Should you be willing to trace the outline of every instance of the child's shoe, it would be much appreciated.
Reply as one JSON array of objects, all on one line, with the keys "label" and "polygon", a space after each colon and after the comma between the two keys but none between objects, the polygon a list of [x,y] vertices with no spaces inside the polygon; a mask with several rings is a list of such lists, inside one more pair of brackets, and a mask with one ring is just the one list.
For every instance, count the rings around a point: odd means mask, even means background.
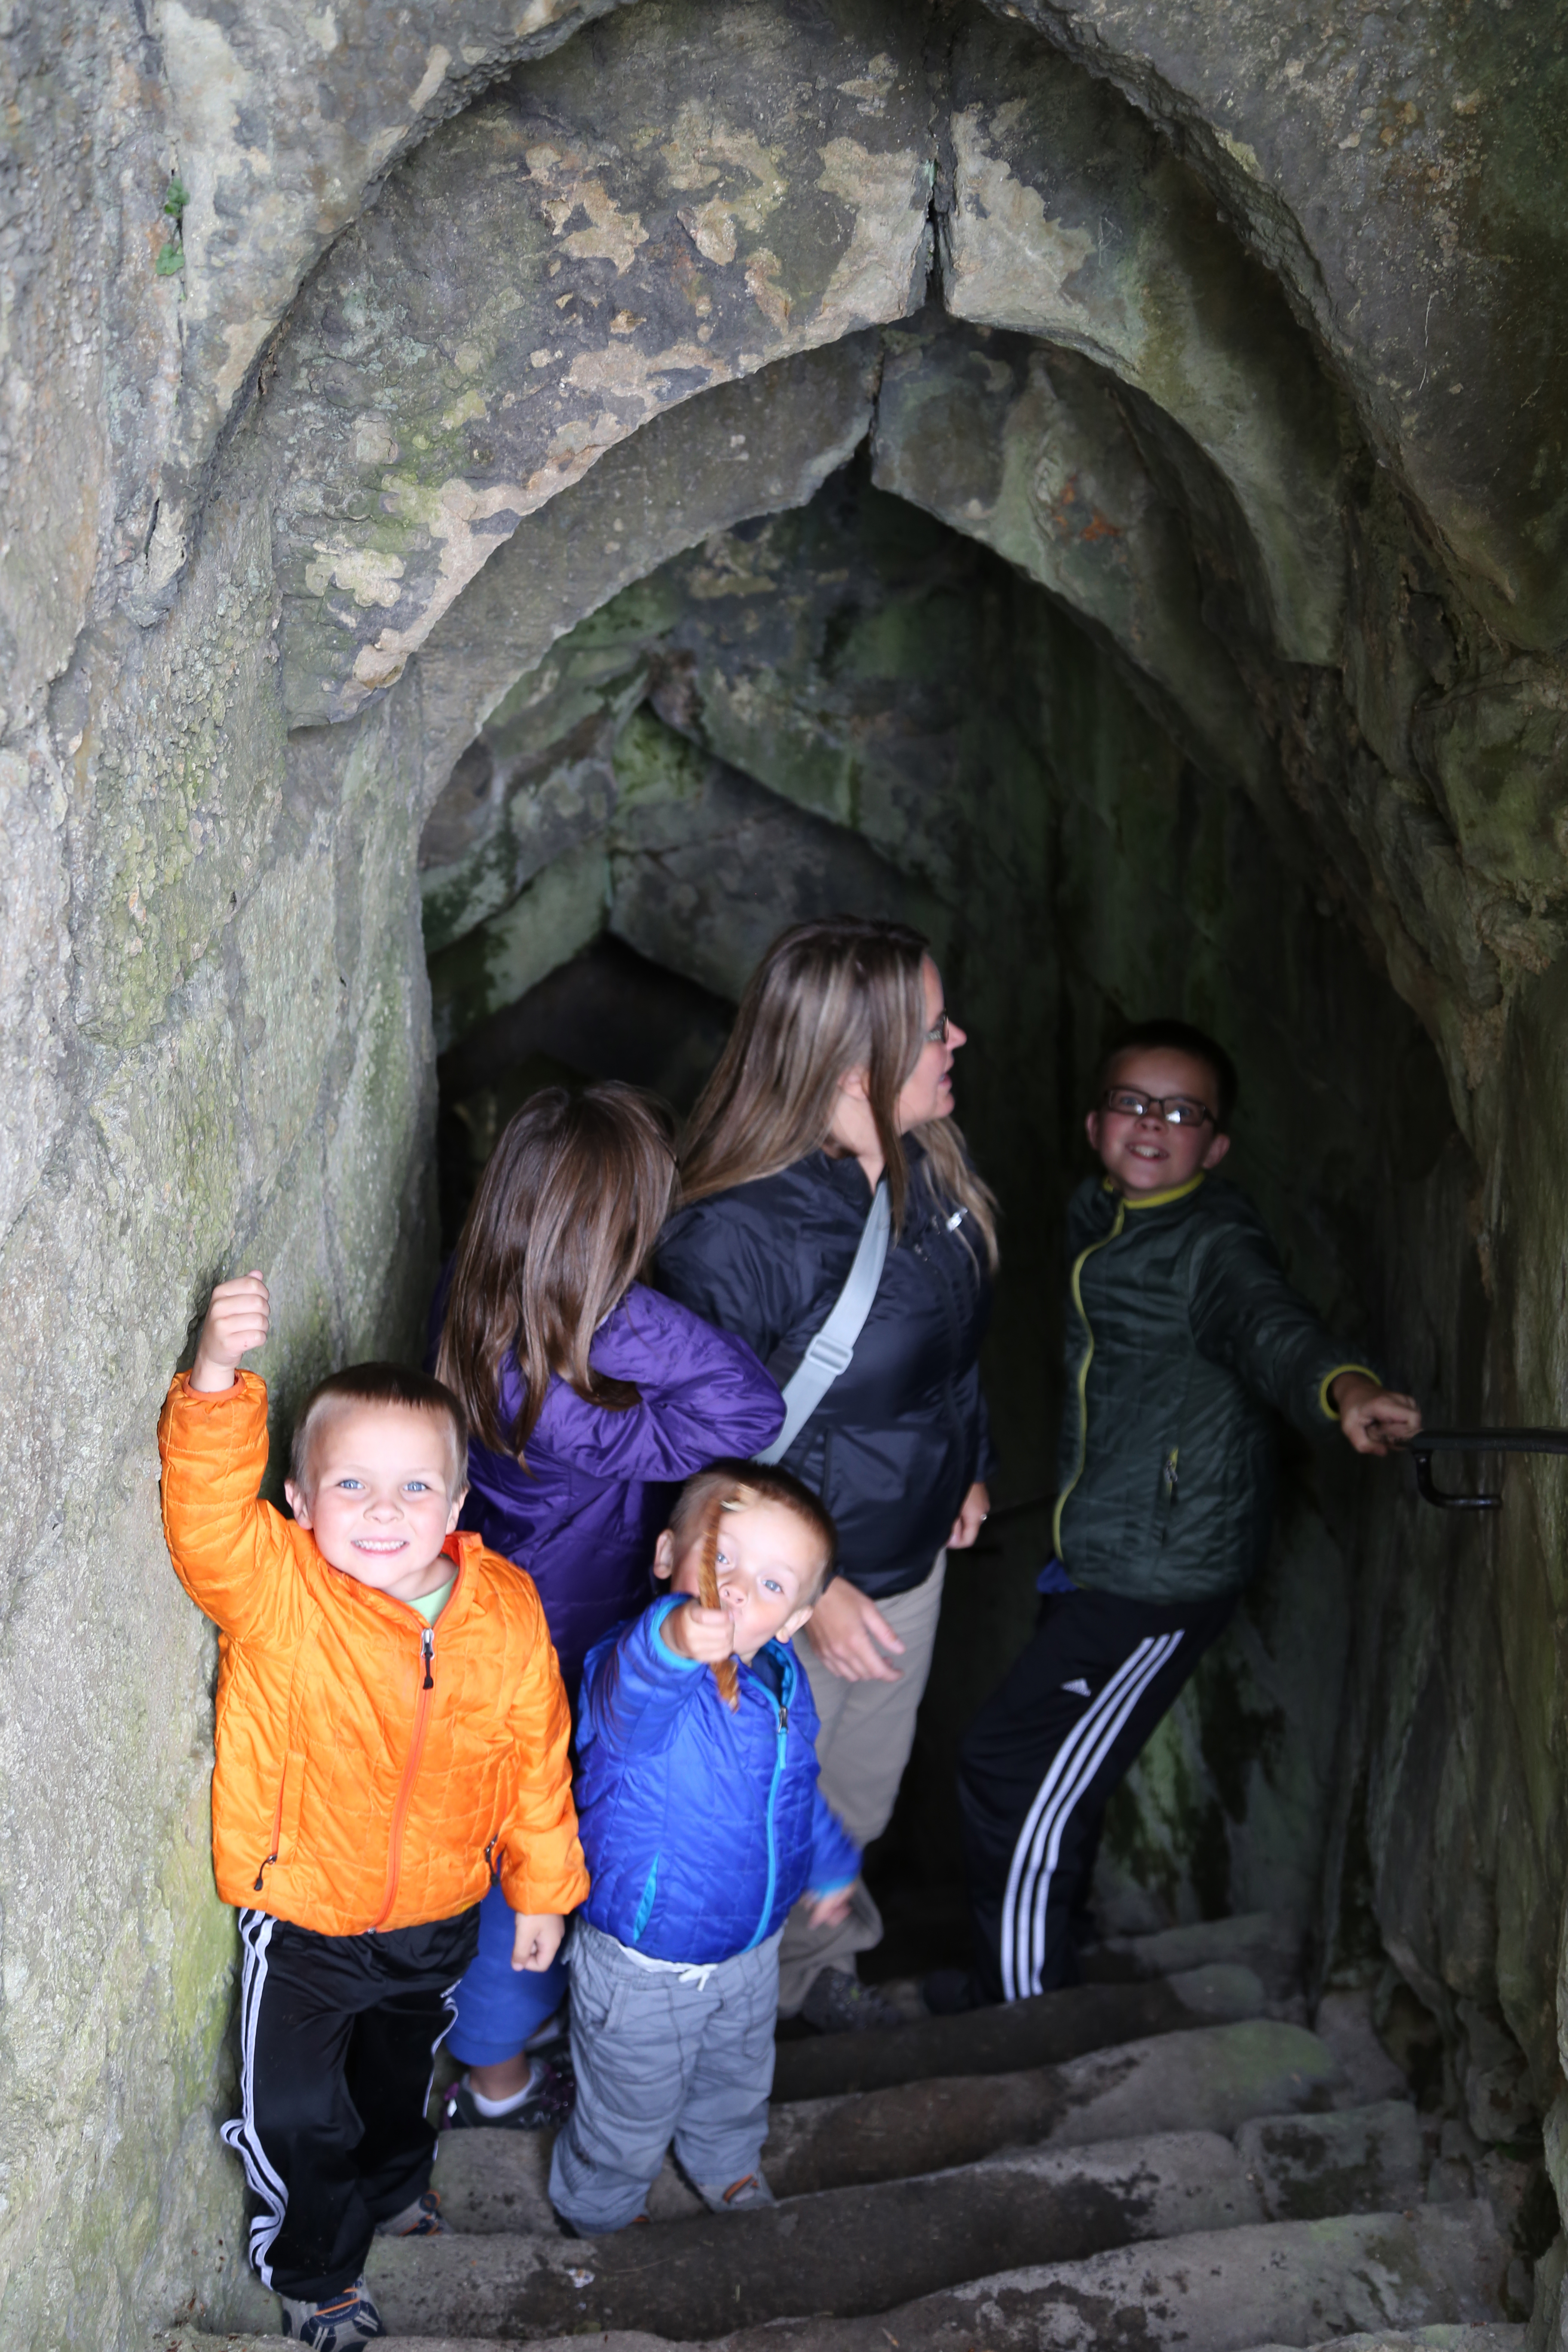
[{"label": "child's shoe", "polygon": [[819,1971],[808,1990],[798,2014],[819,2033],[833,2033],[900,2027],[905,2021],[900,2012],[875,1990],[844,1969],[826,1967]]},{"label": "child's shoe", "polygon": [[746,2211],[775,2207],[777,2200],[763,2175],[758,2172],[746,2175],[726,2188],[697,2183],[698,2192],[710,2210],[720,2213]]},{"label": "child's shoe", "polygon": [[352,2285],[321,2303],[281,2296],[285,2336],[321,2352],[353,2352],[353,2348],[384,2337],[387,2334],[362,2274]]},{"label": "child's shoe", "polygon": [[963,2014],[989,2005],[977,1979],[972,1971],[950,1968],[931,1972],[921,1985],[921,1999],[925,2009],[933,2018]]},{"label": "child's shoe", "polygon": [[395,2215],[376,2224],[375,2234],[379,2236],[404,2237],[421,2237],[437,2234],[453,2234],[451,2227],[440,2214],[440,2193],[431,2188]]},{"label": "child's shoe", "polygon": [[521,2101],[498,2116],[481,2113],[466,2076],[458,2077],[443,2098],[440,2127],[444,2130],[464,2128],[535,2130],[559,2127],[570,2115],[575,2097],[575,2082],[569,2074],[538,2055],[532,2059],[531,2081]]}]

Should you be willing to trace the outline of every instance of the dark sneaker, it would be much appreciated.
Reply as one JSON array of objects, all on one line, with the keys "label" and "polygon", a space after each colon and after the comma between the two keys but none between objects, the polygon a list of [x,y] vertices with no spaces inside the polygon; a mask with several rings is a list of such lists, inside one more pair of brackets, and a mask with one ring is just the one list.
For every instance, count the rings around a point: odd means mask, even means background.
[{"label": "dark sneaker", "polygon": [[754,2210],[775,2206],[777,2201],[763,2176],[759,2172],[746,2175],[725,2189],[698,2182],[698,2192],[710,2210],[720,2213]]},{"label": "dark sneaker", "polygon": [[377,2309],[369,2296],[363,2273],[353,2284],[327,2301],[317,2302],[281,2297],[285,2336],[321,2352],[353,2352],[353,2348],[384,2337],[387,2334]]},{"label": "dark sneaker", "polygon": [[958,2015],[990,2005],[986,2001],[978,1981],[972,1972],[953,1968],[935,1971],[925,1979],[921,1987],[921,1997],[928,2013],[936,2017]]},{"label": "dark sneaker", "polygon": [[798,2011],[802,2019],[819,2033],[834,2033],[900,2027],[905,2021],[899,2011],[858,1978],[837,1969],[823,1969],[814,1979]]},{"label": "dark sneaker", "polygon": [[459,2077],[448,2089],[442,2101],[441,2130],[470,2128],[531,2131],[560,2126],[571,2112],[575,2097],[575,2080],[550,2062],[536,2056],[532,2061],[532,2078],[526,2096],[517,2107],[497,2117],[481,2115],[465,2078]]},{"label": "dark sneaker", "polygon": [[394,2237],[422,2237],[438,2234],[453,2234],[451,2227],[440,2214],[440,2193],[431,2188],[395,2215],[376,2224],[375,2235]]}]

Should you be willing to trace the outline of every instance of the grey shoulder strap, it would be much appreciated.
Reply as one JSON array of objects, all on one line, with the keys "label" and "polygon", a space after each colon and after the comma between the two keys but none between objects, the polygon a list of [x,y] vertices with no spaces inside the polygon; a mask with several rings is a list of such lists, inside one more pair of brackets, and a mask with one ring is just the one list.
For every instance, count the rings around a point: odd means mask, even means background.
[{"label": "grey shoulder strap", "polygon": [[879,1182],[848,1276],[826,1322],[813,1337],[801,1361],[782,1391],[786,1410],[784,1426],[771,1446],[753,1458],[767,1465],[782,1459],[837,1377],[847,1369],[877,1294],[888,1250],[890,1228],[889,1195],[885,1177]]}]

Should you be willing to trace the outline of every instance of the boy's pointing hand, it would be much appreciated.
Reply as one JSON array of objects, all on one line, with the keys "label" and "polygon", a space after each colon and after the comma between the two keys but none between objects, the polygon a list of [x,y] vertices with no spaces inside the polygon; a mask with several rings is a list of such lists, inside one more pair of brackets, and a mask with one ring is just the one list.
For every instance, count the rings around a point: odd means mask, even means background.
[{"label": "boy's pointing hand", "polygon": [[261,1273],[254,1271],[245,1276],[216,1286],[199,1336],[189,1384],[196,1392],[216,1393],[230,1389],[242,1355],[265,1344],[269,1330],[269,1298]]},{"label": "boy's pointing hand", "polygon": [[709,1608],[689,1599],[683,1605],[669,1612],[659,1627],[660,1638],[672,1652],[696,1664],[717,1664],[733,1654],[735,1636],[733,1620],[724,1608]]}]

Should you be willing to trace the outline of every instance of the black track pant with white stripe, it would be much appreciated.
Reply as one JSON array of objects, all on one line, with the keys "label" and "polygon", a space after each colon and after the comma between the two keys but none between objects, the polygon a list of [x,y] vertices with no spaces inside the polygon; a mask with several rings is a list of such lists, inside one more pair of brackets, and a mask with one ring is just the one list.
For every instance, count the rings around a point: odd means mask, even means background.
[{"label": "black track pant with white stripe", "polygon": [[238,1914],[243,1956],[240,2027],[241,2115],[223,2126],[224,2141],[240,2155],[260,2209],[250,2222],[250,2256],[265,2285],[289,2297],[325,2301],[363,2272],[376,2222],[397,2213],[428,2187],[437,2141],[426,2119],[434,2052],[456,2013],[450,1994],[478,1951],[478,1906],[452,1919],[385,1933],[330,1937],[249,1908]]},{"label": "black track pant with white stripe", "polygon": [[979,1976],[986,1999],[1010,2000],[1078,1981],[1072,1919],[1085,1909],[1106,1804],[1236,1607],[1235,1595],[1182,1607],[1161,1607],[1101,1593],[1075,1591],[1047,1596],[1033,1640],[963,1737],[958,1785]]}]

